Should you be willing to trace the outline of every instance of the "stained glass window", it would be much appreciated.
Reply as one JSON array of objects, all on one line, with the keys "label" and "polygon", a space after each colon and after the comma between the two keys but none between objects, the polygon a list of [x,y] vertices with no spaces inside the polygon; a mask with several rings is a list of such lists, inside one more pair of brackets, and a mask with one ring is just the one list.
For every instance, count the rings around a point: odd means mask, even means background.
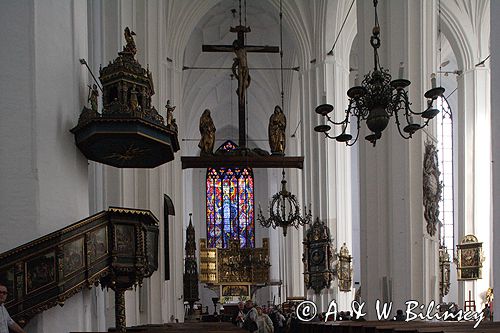
[{"label": "stained glass window", "polygon": [[[254,205],[254,194],[253,173],[250,168],[218,168],[220,169],[208,168],[206,182],[207,192],[207,232],[208,246],[212,248],[227,248],[229,244],[229,239],[239,239],[241,248],[253,248],[255,244]],[[218,150],[230,151],[238,148],[233,142],[227,141]]]}]

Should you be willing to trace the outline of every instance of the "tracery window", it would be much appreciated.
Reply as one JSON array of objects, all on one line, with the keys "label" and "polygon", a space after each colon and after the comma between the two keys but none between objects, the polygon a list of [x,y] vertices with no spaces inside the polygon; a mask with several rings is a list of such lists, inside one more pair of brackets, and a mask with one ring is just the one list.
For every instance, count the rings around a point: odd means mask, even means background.
[{"label": "tracery window", "polygon": [[441,115],[438,119],[437,129],[438,149],[438,155],[440,174],[440,181],[443,185],[442,196],[439,207],[440,213],[439,219],[442,223],[441,232],[441,242],[445,245],[452,256],[455,247],[454,240],[454,193],[453,170],[453,122],[451,110],[445,99],[438,99],[438,107]]},{"label": "tracery window", "polygon": [[[241,248],[253,248],[255,244],[254,205],[254,186],[253,173],[251,168],[207,168],[206,189],[207,234],[208,246],[212,248],[227,248],[230,239],[239,239]],[[233,142],[227,141],[218,150],[230,151],[238,148]]]}]

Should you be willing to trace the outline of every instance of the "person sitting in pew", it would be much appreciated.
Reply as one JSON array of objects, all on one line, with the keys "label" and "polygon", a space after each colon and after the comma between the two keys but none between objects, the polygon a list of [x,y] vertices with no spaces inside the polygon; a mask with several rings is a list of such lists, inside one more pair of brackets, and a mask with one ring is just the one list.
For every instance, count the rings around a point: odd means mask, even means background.
[{"label": "person sitting in pew", "polygon": [[406,320],[406,316],[404,315],[403,310],[399,309],[398,309],[396,313],[396,316],[394,318],[395,321],[404,321]]}]

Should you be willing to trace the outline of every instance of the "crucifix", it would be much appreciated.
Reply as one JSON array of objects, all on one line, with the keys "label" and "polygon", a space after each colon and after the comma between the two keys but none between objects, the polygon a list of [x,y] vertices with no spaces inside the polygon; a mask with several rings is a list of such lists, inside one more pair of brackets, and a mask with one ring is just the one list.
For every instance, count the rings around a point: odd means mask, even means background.
[{"label": "crucifix", "polygon": [[202,45],[202,52],[234,52],[235,56],[232,67],[233,74],[234,74],[238,81],[238,87],[237,91],[238,99],[238,114],[239,136],[239,148],[246,148],[246,132],[245,115],[246,111],[245,104],[246,91],[250,84],[250,78],[247,59],[247,52],[272,53],[280,53],[279,47],[275,46],[257,46],[245,45],[245,33],[250,32],[250,27],[242,26],[240,22],[240,25],[230,28],[230,32],[234,32],[237,33],[237,39],[230,45]]}]

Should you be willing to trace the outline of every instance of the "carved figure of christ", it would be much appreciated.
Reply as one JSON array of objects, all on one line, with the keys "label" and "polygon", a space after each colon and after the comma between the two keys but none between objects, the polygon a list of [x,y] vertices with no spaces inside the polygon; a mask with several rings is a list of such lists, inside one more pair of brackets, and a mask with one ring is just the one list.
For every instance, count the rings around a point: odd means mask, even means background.
[{"label": "carved figure of christ", "polygon": [[202,45],[202,52],[234,52],[235,56],[232,68],[233,73],[238,81],[238,87],[237,91],[238,99],[238,116],[239,138],[239,148],[245,148],[246,146],[245,101],[246,91],[250,84],[250,78],[247,57],[247,52],[272,53],[279,53],[279,47],[273,46],[257,46],[245,45],[245,33],[250,32],[250,27],[240,26],[231,27],[229,31],[237,33],[237,38],[232,45]]}]

